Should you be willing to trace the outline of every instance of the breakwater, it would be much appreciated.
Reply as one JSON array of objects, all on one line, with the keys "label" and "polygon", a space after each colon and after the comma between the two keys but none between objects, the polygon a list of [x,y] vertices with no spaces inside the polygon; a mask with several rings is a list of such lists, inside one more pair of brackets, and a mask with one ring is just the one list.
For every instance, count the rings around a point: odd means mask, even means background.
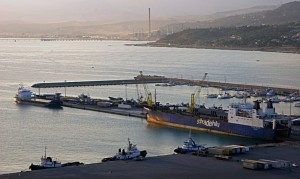
[{"label": "breakwater", "polygon": [[193,80],[174,78],[168,78],[168,82],[169,81],[175,84],[186,85],[191,85],[206,86],[218,88],[222,88],[226,87],[227,88],[238,89],[247,90],[251,89],[256,90],[265,90],[269,88],[275,90],[278,95],[282,95],[284,96],[293,93],[299,93],[299,89],[283,87],[267,86],[247,84],[229,83],[221,82],[209,81]]},{"label": "breakwater", "polygon": [[192,80],[180,78],[166,78],[168,77],[153,75],[155,76],[148,75],[142,77],[139,75],[133,79],[117,80],[95,81],[79,81],[69,82],[65,81],[61,82],[43,83],[37,83],[32,85],[33,88],[49,88],[70,87],[93,86],[97,86],[120,85],[137,84],[152,83],[171,83],[177,85],[189,85],[206,86],[218,88],[230,88],[246,90],[252,89],[254,90],[258,90],[262,91],[270,88],[276,91],[276,94],[285,96],[294,93],[299,93],[299,89],[284,87],[268,86],[248,84],[229,83],[221,82],[196,80]]},{"label": "breakwater", "polygon": [[61,82],[43,83],[37,83],[32,85],[33,88],[50,88],[69,87],[73,87],[92,86],[99,86],[118,85],[136,84],[151,83],[165,83],[170,81],[166,78],[162,77],[162,78],[149,79],[141,80],[115,80],[97,81],[86,81],[68,82],[67,81]]}]

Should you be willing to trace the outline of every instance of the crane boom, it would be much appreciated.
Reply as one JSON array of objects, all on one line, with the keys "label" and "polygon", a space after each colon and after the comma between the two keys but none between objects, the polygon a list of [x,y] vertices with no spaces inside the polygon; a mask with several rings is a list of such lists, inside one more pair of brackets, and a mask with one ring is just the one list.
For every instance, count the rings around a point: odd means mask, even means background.
[{"label": "crane boom", "polygon": [[142,103],[143,99],[142,93],[141,95],[139,91],[138,83],[136,83],[136,88],[137,96],[137,100],[138,104]]},{"label": "crane boom", "polygon": [[140,71],[140,75],[144,89],[146,97],[147,104],[148,106],[152,106],[153,104],[152,99],[152,95],[150,91],[149,91],[147,86],[145,82],[144,81],[144,76],[142,72],[143,71]]},{"label": "crane boom", "polygon": [[191,94],[191,99],[190,112],[193,112],[195,107],[195,98],[197,101],[200,97],[200,94],[204,80],[206,79],[208,73],[205,73],[200,82],[200,83],[196,89],[194,93]]}]

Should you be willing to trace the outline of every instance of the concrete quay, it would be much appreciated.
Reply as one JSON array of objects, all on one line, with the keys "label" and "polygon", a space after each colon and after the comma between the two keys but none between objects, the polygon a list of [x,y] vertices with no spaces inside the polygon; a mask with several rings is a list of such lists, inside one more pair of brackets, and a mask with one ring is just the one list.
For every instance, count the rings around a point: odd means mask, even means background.
[{"label": "concrete quay", "polygon": [[256,85],[248,84],[228,83],[222,82],[208,81],[194,80],[175,78],[167,78],[163,76],[152,75],[143,76],[143,78],[139,75],[133,79],[121,80],[116,80],[94,81],[77,81],[69,82],[65,81],[63,82],[37,83],[32,85],[31,87],[36,88],[62,88],[71,87],[94,86],[98,86],[121,85],[139,84],[152,83],[171,83],[177,85],[193,85],[202,86],[206,85],[211,87],[220,88],[224,87],[237,89],[238,88],[242,90],[250,90],[248,89],[263,91],[269,88],[275,90],[278,95],[282,95],[286,96],[292,93],[300,93],[300,89],[284,87],[268,86]]},{"label": "concrete quay", "polygon": [[100,38],[42,38],[39,40],[44,41],[101,41],[106,39]]},{"label": "concrete quay", "polygon": [[32,85],[31,87],[36,88],[50,88],[69,87],[73,87],[92,86],[100,86],[119,85],[140,84],[149,83],[165,83],[169,82],[167,78],[161,77],[163,78],[159,78],[140,80],[141,79],[133,80],[115,80],[97,81],[84,81],[66,82],[68,81],[60,82],[42,83],[37,83]]},{"label": "concrete quay", "polygon": [[300,89],[283,87],[267,86],[256,85],[246,84],[229,83],[210,81],[206,81],[202,82],[201,80],[193,80],[174,78],[168,78],[169,81],[176,84],[185,85],[195,85],[202,86],[207,85],[210,87],[220,88],[224,87],[231,88],[238,88],[243,90],[245,89],[246,90],[250,89],[263,91],[269,88],[275,90],[278,95],[285,95],[283,96],[293,93],[300,93]]},{"label": "concrete quay", "polygon": [[[41,178],[54,179],[63,179],[67,178],[72,179],[91,178],[89,179],[108,178],[120,178],[124,179],[143,178],[147,179],[158,178],[170,178],[174,179],[179,178],[202,178],[224,178],[263,179],[270,178],[274,179],[299,178],[300,174],[300,167],[297,167],[300,163],[299,149],[300,145],[298,138],[293,141],[286,141],[282,143],[272,144],[265,146],[255,146],[250,148],[250,151],[245,154],[239,154],[232,156],[232,160],[219,160],[213,157],[204,157],[185,154],[172,154],[168,155],[152,157],[146,157],[144,161],[124,160],[126,161],[113,161],[101,163],[99,157],[99,163],[87,164],[79,166],[66,167],[57,169],[53,169],[32,171],[27,171],[0,175],[0,179],[37,179]],[[260,159],[289,161],[292,165],[291,167],[284,169],[252,170],[243,168],[242,161],[246,159],[256,160]]]},{"label": "concrete quay", "polygon": [[146,111],[142,108],[123,109],[122,108],[114,107],[103,107],[95,105],[83,104],[76,104],[65,102],[63,102],[63,106],[66,107],[74,108],[78,109],[89,110],[93,111],[102,112],[119,115],[135,117],[140,118],[146,119]]}]

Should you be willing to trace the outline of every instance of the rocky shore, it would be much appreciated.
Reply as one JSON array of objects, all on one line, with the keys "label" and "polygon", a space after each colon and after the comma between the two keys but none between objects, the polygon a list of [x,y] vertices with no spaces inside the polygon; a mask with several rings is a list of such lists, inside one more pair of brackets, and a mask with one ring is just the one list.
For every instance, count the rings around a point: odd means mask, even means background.
[{"label": "rocky shore", "polygon": [[[300,139],[294,139],[283,142],[255,146],[250,146],[250,151],[245,154],[234,154],[230,160],[219,160],[214,157],[209,156],[205,157],[183,154],[174,154],[163,156],[153,157],[149,157],[142,161],[135,161],[131,160],[125,161],[111,161],[103,163],[88,164],[80,166],[74,166],[61,168],[22,172],[0,175],[0,179],[12,179],[16,178],[31,179],[44,178],[51,179],[70,178],[74,179],[85,178],[145,178],[193,178],[195,177],[208,178],[270,178],[274,179],[281,178],[300,178],[300,155]],[[243,168],[242,163],[244,159],[249,159],[256,160],[261,159],[290,161],[292,165],[291,168],[262,170],[252,170]]]}]

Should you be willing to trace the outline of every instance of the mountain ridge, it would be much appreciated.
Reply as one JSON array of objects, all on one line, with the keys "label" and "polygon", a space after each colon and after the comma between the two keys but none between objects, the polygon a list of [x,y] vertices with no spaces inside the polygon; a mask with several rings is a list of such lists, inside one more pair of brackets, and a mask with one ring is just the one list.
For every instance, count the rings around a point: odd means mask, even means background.
[{"label": "mountain ridge", "polygon": [[[300,2],[294,1],[296,2],[287,3],[280,6],[260,6],[232,11],[217,13],[207,16],[192,16],[170,17],[162,17],[159,19],[152,19],[151,24],[152,30],[151,35],[154,40],[165,37],[167,35],[187,29],[202,28],[227,27],[236,26],[270,24],[280,24],[288,22],[296,22],[300,19],[299,15],[300,9]],[[4,22],[0,23],[0,37],[4,38],[7,37],[49,37],[53,38],[70,37],[91,36],[104,39],[112,37],[119,39],[150,40],[148,38],[148,20],[143,21],[135,21],[112,23],[107,23],[91,21],[87,21],[83,22],[79,21],[73,21],[61,23],[41,24],[14,23]]]},{"label": "mountain ridge", "polygon": [[[45,23],[29,23],[21,21],[0,21],[0,36],[5,37],[5,35],[12,37],[13,35],[18,36],[21,34],[28,34],[28,36],[41,36],[41,34],[44,36],[52,36],[51,31],[57,32],[59,28],[62,34],[63,35],[67,34],[66,30],[71,33],[74,29],[78,28],[87,35],[90,33],[95,33],[100,32],[101,35],[109,34],[108,35],[115,34],[134,33],[133,31],[137,31],[135,33],[141,33],[148,28],[148,22],[146,18],[143,22],[142,20],[136,21],[123,21],[119,22],[111,21],[69,21],[65,22]],[[235,11],[222,12],[209,15],[201,16],[180,16],[162,17],[158,18],[152,20],[153,29],[158,29],[163,28],[168,24],[181,23],[201,21],[211,20],[217,18],[229,16],[231,14],[237,14],[263,10],[268,9],[273,9],[277,6],[255,6],[257,7],[248,8],[244,10],[244,11],[240,9]],[[119,30],[126,26],[128,27],[123,30]],[[111,34],[109,32],[109,27],[111,30]],[[133,26],[129,28],[129,26]]]}]

